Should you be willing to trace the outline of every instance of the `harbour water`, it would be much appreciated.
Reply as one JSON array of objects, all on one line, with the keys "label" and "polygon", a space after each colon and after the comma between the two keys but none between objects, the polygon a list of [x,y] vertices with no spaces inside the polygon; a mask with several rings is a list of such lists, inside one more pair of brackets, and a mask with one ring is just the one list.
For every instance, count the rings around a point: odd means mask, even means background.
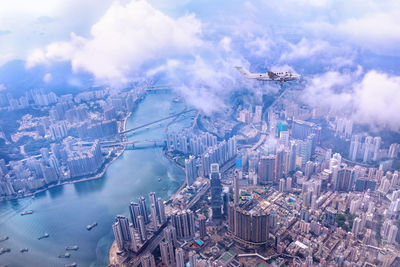
[{"label": "harbour water", "polygon": [[[0,266],[39,266],[43,267],[64,266],[75,261],[80,266],[108,266],[108,251],[113,239],[111,227],[115,215],[120,214],[128,215],[128,205],[130,201],[136,201],[139,195],[145,195],[148,200],[147,193],[154,190],[161,198],[166,199],[178,189],[184,180],[184,172],[163,156],[162,148],[151,147],[146,149],[126,150],[120,158],[113,162],[103,177],[99,179],[60,186],[38,194],[33,197],[9,201],[0,203],[0,237],[9,236],[8,240],[0,243],[0,247],[10,248],[11,252],[0,255]],[[167,116],[171,113],[182,111],[184,107],[183,103],[173,101],[175,94],[150,94],[140,103],[127,122],[127,129]],[[129,140],[159,139],[165,136],[165,126],[171,121],[166,121],[144,129],[129,137]],[[190,126],[192,119],[189,114],[169,126],[170,130]],[[80,250],[70,252],[71,258],[57,258],[60,254],[65,253],[65,246],[78,245]],[[97,221],[98,225],[89,232],[85,227]],[[19,214],[26,210],[33,210],[34,214],[23,216]],[[45,233],[49,233],[49,237],[41,240],[37,239]],[[20,248],[28,248],[30,252],[20,253]]]}]

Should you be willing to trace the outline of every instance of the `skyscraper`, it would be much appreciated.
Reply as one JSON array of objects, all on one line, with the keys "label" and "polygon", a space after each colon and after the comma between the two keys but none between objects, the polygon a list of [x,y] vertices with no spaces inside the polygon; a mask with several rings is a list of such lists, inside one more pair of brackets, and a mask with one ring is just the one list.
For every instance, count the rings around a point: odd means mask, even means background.
[{"label": "skyscraper", "polygon": [[151,218],[152,224],[154,231],[157,231],[158,229],[158,222],[157,215],[156,206],[155,204],[151,204],[150,211],[151,209]]},{"label": "skyscraper", "polygon": [[137,219],[139,230],[140,237],[142,242],[145,242],[143,241],[147,240],[147,233],[146,226],[144,221],[144,217],[140,215],[137,218]]},{"label": "skyscraper", "polygon": [[218,164],[211,164],[211,172],[210,176],[211,182],[211,198],[212,216],[213,220],[218,220],[222,219],[222,198],[221,194],[222,192],[222,187],[220,179],[219,166]]},{"label": "skyscraper", "polygon": [[185,253],[183,249],[181,248],[177,248],[176,251],[176,267],[184,267],[185,265],[184,257]]},{"label": "skyscraper", "polygon": [[140,207],[138,203],[130,202],[129,208],[131,220],[132,223],[134,228],[138,228],[139,226],[137,220],[137,218],[140,214]]},{"label": "skyscraper", "polygon": [[198,217],[199,230],[199,234],[200,238],[206,237],[204,236],[207,234],[206,229],[206,217],[204,215],[200,214]]},{"label": "skyscraper", "polygon": [[148,252],[142,256],[141,259],[141,263],[142,267],[156,267],[154,256],[150,253]]},{"label": "skyscraper", "polygon": [[164,242],[160,242],[160,249],[162,261],[166,266],[175,266],[175,260],[173,247],[172,242],[166,241],[162,241]]},{"label": "skyscraper", "polygon": [[233,182],[233,187],[234,203],[235,205],[239,204],[240,199],[239,188],[239,169],[236,168],[235,170]]},{"label": "skyscraper", "polygon": [[164,203],[161,198],[158,198],[157,201],[157,203],[159,211],[159,220],[160,224],[164,224],[166,221],[166,216],[165,212]]},{"label": "skyscraper", "polygon": [[192,250],[190,251],[189,252],[189,259],[190,267],[197,267],[197,261],[196,252]]},{"label": "skyscraper", "polygon": [[144,222],[147,224],[149,221],[147,208],[146,203],[146,199],[142,196],[139,197],[140,211],[140,215],[143,216]]},{"label": "skyscraper", "polygon": [[190,210],[186,210],[182,211],[177,211],[173,213],[171,217],[172,225],[176,230],[176,235],[178,239],[188,240],[189,239],[193,238],[195,234],[195,226],[194,215],[192,211]]},{"label": "skyscraper", "polygon": [[270,155],[268,156],[262,156],[260,159],[258,166],[258,176],[259,180],[258,180],[261,185],[264,185],[272,183],[274,179],[275,161],[275,155]]}]

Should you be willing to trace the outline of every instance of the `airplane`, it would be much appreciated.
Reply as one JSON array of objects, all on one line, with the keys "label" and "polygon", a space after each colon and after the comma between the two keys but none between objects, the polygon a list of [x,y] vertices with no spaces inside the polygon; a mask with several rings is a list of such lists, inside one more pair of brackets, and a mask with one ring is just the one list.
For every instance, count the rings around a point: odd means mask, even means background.
[{"label": "airplane", "polygon": [[297,80],[300,80],[301,75],[294,73],[290,72],[276,72],[268,71],[265,73],[251,73],[247,70],[240,66],[236,66],[238,67],[235,67],[239,72],[247,78],[251,79],[255,79],[261,81],[266,81],[285,82]]}]

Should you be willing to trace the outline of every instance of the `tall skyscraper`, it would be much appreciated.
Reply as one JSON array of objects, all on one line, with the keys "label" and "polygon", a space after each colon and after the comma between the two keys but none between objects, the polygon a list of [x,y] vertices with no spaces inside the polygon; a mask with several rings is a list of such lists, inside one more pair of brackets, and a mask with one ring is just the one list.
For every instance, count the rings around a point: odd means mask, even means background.
[{"label": "tall skyscraper", "polygon": [[240,199],[239,188],[239,170],[240,169],[236,168],[234,173],[233,184],[233,189],[234,203],[235,205],[239,204]]},{"label": "tall skyscraper", "polygon": [[207,234],[206,229],[206,217],[204,215],[200,214],[198,217],[199,230],[199,234],[200,238],[204,238],[206,235]]},{"label": "tall skyscraper", "polygon": [[176,251],[176,267],[185,267],[185,263],[184,258],[185,253],[183,249],[181,248],[177,248]]},{"label": "tall skyscraper", "polygon": [[151,218],[152,224],[154,231],[157,231],[158,229],[158,220],[157,215],[156,206],[155,204],[151,204],[150,211],[151,209]]},{"label": "tall skyscraper", "polygon": [[144,221],[146,224],[149,223],[148,213],[146,203],[146,199],[142,196],[139,197],[140,211],[140,215],[143,216]]},{"label": "tall skyscraper", "polygon": [[166,221],[166,216],[165,212],[164,203],[161,198],[158,198],[157,201],[157,203],[159,211],[159,220],[160,224],[164,224]]},{"label": "tall skyscraper", "polygon": [[122,251],[124,248],[124,242],[121,229],[118,221],[117,221],[113,223],[112,227],[114,235],[114,238],[117,244],[119,250]]},{"label": "tall skyscraper", "polygon": [[160,242],[160,249],[162,261],[166,266],[175,266],[175,259],[173,247],[172,242],[166,241],[162,241],[164,242]]},{"label": "tall skyscraper", "polygon": [[150,253],[148,252],[142,256],[141,257],[141,263],[142,267],[156,267],[154,256]]},{"label": "tall skyscraper", "polygon": [[192,250],[190,251],[189,252],[189,261],[190,267],[197,267],[197,261],[196,252]]},{"label": "tall skyscraper", "polygon": [[221,195],[222,191],[222,187],[220,179],[219,166],[218,164],[211,164],[211,172],[210,176],[211,182],[211,199],[212,215],[212,219],[214,220],[218,220],[222,219],[222,197]]},{"label": "tall skyscraper", "polygon": [[194,215],[192,211],[190,210],[185,210],[183,211],[176,211],[176,212],[172,214],[171,218],[172,226],[175,227],[176,231],[176,235],[178,239],[187,240],[193,238],[195,234],[195,224]]},{"label": "tall skyscraper", "polygon": [[139,226],[137,220],[137,218],[140,214],[140,207],[138,203],[130,202],[129,208],[131,220],[132,223],[134,228],[138,228]]},{"label": "tall skyscraper", "polygon": [[142,242],[145,242],[143,241],[147,240],[147,232],[145,223],[144,218],[143,216],[139,215],[137,218],[137,219],[139,230],[140,237]]},{"label": "tall skyscraper", "polygon": [[258,180],[261,185],[266,185],[272,183],[274,179],[275,175],[274,176],[275,166],[275,155],[270,155],[268,156],[262,156],[260,159],[258,166]]}]

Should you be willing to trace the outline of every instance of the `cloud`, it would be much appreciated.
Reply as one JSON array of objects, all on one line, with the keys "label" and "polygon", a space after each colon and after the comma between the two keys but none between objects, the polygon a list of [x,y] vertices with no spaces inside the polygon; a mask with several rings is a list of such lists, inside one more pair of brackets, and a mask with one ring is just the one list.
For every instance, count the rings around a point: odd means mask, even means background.
[{"label": "cloud", "polygon": [[355,91],[354,96],[357,109],[353,116],[355,120],[361,123],[371,124],[376,127],[386,126],[393,130],[400,131],[400,76],[391,76],[387,74],[375,71],[370,71],[365,75],[360,83],[355,86]]},{"label": "cloud", "polygon": [[4,84],[0,84],[0,91],[5,91],[6,89],[6,88]]},{"label": "cloud", "polygon": [[396,131],[400,131],[400,107],[399,103],[400,95],[400,76],[393,76],[372,70],[364,74],[360,66],[356,71],[348,73],[342,73],[335,71],[331,71],[321,74],[316,75],[308,81],[307,85],[302,94],[301,100],[313,107],[329,108],[333,113],[346,115],[354,120],[355,123],[368,124],[374,129],[388,128]]},{"label": "cloud", "polygon": [[46,73],[43,78],[43,81],[46,83],[50,83],[52,80],[52,74],[50,73]]},{"label": "cloud", "polygon": [[176,19],[167,16],[154,8],[145,1],[133,1],[126,5],[116,2],[108,9],[106,13],[91,29],[91,38],[85,38],[72,33],[69,42],[56,42],[49,45],[44,49],[33,53],[28,59],[27,66],[31,67],[39,63],[44,63],[54,61],[71,61],[73,69],[77,71],[82,70],[92,73],[98,81],[111,84],[115,86],[124,85],[141,66],[151,60],[155,61],[160,59],[189,53],[202,44],[200,37],[201,31],[201,24],[192,13]]}]

